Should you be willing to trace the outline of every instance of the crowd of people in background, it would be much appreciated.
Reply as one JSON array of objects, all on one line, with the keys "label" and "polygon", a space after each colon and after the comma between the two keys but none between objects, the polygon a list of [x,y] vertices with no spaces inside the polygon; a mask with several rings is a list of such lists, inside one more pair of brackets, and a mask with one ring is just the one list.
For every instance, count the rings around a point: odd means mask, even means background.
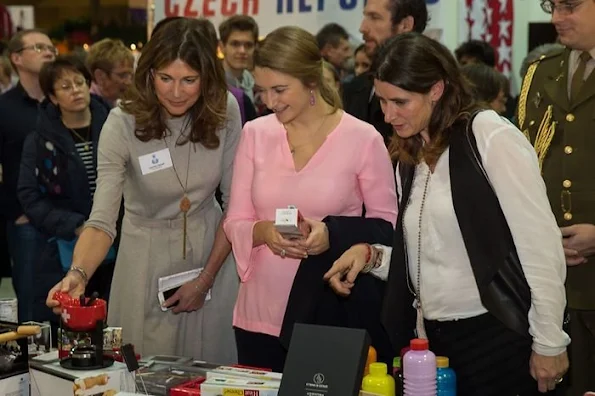
[{"label": "crowd of people in background", "polygon": [[[486,42],[471,39],[452,51],[424,34],[429,19],[425,0],[367,0],[359,29],[364,40],[358,44],[339,23],[327,23],[315,35],[296,26],[280,27],[261,40],[258,23],[248,15],[233,15],[216,27],[208,19],[168,18],[157,23],[138,60],[118,37],[97,41],[82,55],[60,54],[43,30],[23,30],[12,36],[0,58],[0,213],[4,222],[19,321],[49,321],[56,332],[61,304],[52,297],[59,289],[75,296],[96,291],[109,302],[108,324],[124,327],[124,338],[142,354],[190,354],[197,359],[282,370],[294,322],[366,328],[381,360],[388,362],[414,337],[428,338],[432,349],[448,357],[457,374],[459,395],[534,395],[540,393],[577,396],[595,388],[595,298],[591,260],[595,250],[595,180],[587,166],[595,141],[591,136],[595,90],[595,1],[540,0],[559,34],[558,42],[541,46],[528,53],[519,72],[523,82],[519,95],[512,93],[510,80],[496,69],[497,52]],[[296,205],[305,218],[302,238],[289,238],[274,227],[275,209]],[[157,304],[158,278],[194,269],[201,272],[161,304]],[[64,249],[72,251],[72,261],[65,262]]]}]

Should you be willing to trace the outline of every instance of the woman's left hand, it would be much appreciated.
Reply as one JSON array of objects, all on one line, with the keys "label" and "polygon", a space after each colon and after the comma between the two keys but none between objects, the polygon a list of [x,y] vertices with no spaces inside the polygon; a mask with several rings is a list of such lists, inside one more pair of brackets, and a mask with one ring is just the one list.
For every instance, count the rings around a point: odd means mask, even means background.
[{"label": "woman's left hand", "polygon": [[164,303],[164,307],[170,307],[178,301],[178,304],[172,308],[172,312],[176,314],[183,312],[190,312],[198,310],[203,307],[208,290],[212,287],[212,282],[205,277],[199,276],[198,278],[183,285],[168,299]]},{"label": "woman's left hand", "polygon": [[348,249],[339,259],[334,262],[332,268],[324,275],[323,279],[328,282],[330,287],[339,295],[345,297],[349,295],[357,277],[364,267],[366,263],[366,256],[368,252],[368,247],[364,244],[357,244]]},{"label": "woman's left hand", "polygon": [[307,218],[303,218],[305,223],[309,229],[309,232],[305,240],[299,240],[298,243],[307,251],[308,255],[317,255],[323,253],[329,249],[329,233],[326,223]]},{"label": "woman's left hand", "polygon": [[543,356],[533,351],[530,360],[530,372],[532,376],[538,383],[538,388],[540,392],[545,393],[552,390],[561,382],[564,375],[567,371],[569,366],[568,356],[566,351],[556,356]]}]

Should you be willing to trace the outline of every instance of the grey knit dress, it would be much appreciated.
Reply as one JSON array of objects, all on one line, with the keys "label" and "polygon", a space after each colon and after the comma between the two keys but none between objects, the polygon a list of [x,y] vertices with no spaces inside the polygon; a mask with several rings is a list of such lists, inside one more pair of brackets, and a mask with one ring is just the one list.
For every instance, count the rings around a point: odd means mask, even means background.
[{"label": "grey knit dress", "polygon": [[[199,144],[175,145],[186,124],[184,117],[169,119],[168,124],[171,135],[162,140],[140,141],[134,135],[135,119],[118,108],[113,109],[103,127],[99,143],[97,188],[92,213],[86,225],[102,229],[114,237],[119,206],[123,194],[125,209],[119,251],[111,289],[108,317],[109,326],[123,326],[123,341],[133,343],[137,351],[145,356],[156,354],[176,354],[218,363],[233,363],[237,360],[232,323],[232,314],[237,294],[238,280],[233,254],[228,256],[219,273],[212,289],[212,298],[199,311],[177,314],[161,311],[157,295],[158,278],[204,266],[210,253],[222,213],[214,197],[215,189],[220,183],[224,202],[228,202],[234,157],[241,130],[239,107],[233,96],[228,95],[226,127],[218,131],[221,143],[217,149],[207,149]],[[148,174],[142,175],[139,157],[158,152],[168,148],[174,165]],[[182,253],[183,218],[179,206],[188,171],[186,193],[192,204],[188,214],[187,229],[186,260]]]}]

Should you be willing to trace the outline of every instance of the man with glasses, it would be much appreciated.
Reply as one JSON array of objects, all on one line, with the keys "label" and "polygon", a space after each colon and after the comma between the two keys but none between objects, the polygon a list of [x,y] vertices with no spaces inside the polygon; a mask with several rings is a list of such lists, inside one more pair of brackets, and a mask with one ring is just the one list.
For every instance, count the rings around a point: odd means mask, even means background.
[{"label": "man with glasses", "polygon": [[535,146],[552,209],[561,228],[567,263],[567,297],[570,322],[569,327],[572,342],[570,346],[570,396],[583,395],[586,390],[595,390],[595,275],[595,178],[592,167],[592,159],[595,154],[595,47],[595,0],[543,0],[541,4],[544,11],[552,15],[552,20],[564,48],[543,56],[529,67],[524,79],[519,99],[518,118],[520,129],[525,132]]},{"label": "man with glasses", "polygon": [[134,62],[134,57],[132,53],[124,44],[121,40],[111,39],[107,38],[93,44],[89,49],[86,60],[87,67],[92,75],[93,80],[90,92],[103,98],[112,107],[116,105],[117,101],[120,97],[128,88],[132,82]]},{"label": "man with glasses", "polygon": [[241,88],[254,104],[254,80],[249,70],[252,66],[254,53],[258,37],[258,26],[252,17],[244,15],[235,15],[222,22],[219,26],[220,44],[220,48],[224,56],[223,64],[226,74],[227,82],[231,87]]},{"label": "man with glasses", "polygon": [[0,97],[0,212],[7,222],[7,234],[10,253],[13,265],[13,284],[18,300],[18,318],[20,322],[32,320],[33,290],[34,286],[32,279],[33,267],[40,254],[44,242],[41,236],[24,214],[16,193],[23,144],[26,136],[36,128],[39,103],[45,98],[39,83],[39,72],[45,63],[54,61],[57,51],[47,35],[37,30],[24,30],[14,35],[8,44],[8,56],[19,78],[18,84]]}]

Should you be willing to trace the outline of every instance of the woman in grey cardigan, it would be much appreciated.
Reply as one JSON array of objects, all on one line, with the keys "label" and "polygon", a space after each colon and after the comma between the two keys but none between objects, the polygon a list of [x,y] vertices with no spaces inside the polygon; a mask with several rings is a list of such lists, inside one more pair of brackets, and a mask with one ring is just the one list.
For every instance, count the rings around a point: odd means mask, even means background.
[{"label": "woman in grey cardigan", "polygon": [[[214,197],[217,186],[221,186],[224,204],[228,199],[233,161],[241,127],[239,109],[236,101],[227,91],[223,69],[216,56],[215,44],[185,18],[170,22],[157,31],[145,47],[139,61],[134,83],[119,108],[113,109],[104,126],[99,144],[97,188],[92,212],[75,249],[72,267],[63,280],[50,291],[47,303],[59,313],[60,305],[52,296],[60,289],[76,297],[84,292],[85,285],[107,252],[115,236],[115,228],[122,195],[125,207],[120,246],[111,292],[108,319],[109,326],[123,326],[123,342],[131,342],[142,355],[177,354],[222,363],[233,363],[236,359],[232,324],[232,312],[237,293],[238,279],[230,247],[221,227],[222,212]],[[194,269],[203,269],[198,278],[186,283],[162,305],[158,300],[158,278]]]}]

